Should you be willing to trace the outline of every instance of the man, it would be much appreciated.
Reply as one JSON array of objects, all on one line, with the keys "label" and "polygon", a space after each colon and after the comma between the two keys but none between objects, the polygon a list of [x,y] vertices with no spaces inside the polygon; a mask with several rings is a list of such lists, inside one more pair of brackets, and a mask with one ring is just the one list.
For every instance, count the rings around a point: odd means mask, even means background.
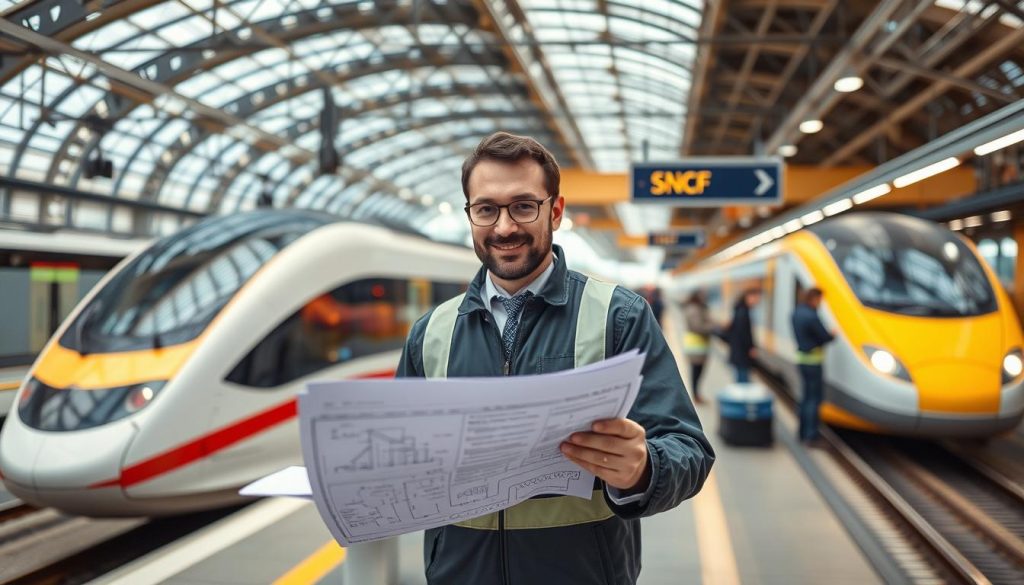
[{"label": "man", "polygon": [[754,364],[754,360],[757,356],[757,350],[754,342],[752,330],[751,310],[761,301],[761,291],[757,288],[750,288],[744,292],[734,305],[732,320],[727,332],[727,340],[729,348],[728,362],[734,367],[736,383],[750,383],[750,371]]},{"label": "man", "polygon": [[433,584],[515,585],[539,583],[620,585],[636,583],[640,568],[640,518],[666,511],[699,492],[715,458],[687,395],[673,358],[649,307],[640,296],[621,287],[601,283],[567,269],[564,250],[552,244],[552,232],[560,226],[565,203],[559,192],[559,169],[554,157],[535,140],[499,132],[483,140],[463,165],[462,182],[476,252],[483,265],[464,296],[450,300],[419,320],[409,334],[397,376],[489,376],[534,374],[567,369],[637,348],[646,353],[642,387],[628,418],[594,422],[590,432],[575,433],[561,445],[562,454],[597,477],[592,500],[563,496],[540,496],[494,514],[426,531],[424,548],[427,581]]},{"label": "man", "polygon": [[798,439],[806,443],[814,443],[818,438],[819,410],[823,397],[823,346],[834,339],[834,335],[825,329],[817,313],[823,294],[820,289],[811,287],[804,292],[792,315],[792,325],[798,348],[797,361],[802,381],[803,391],[800,406],[800,418]]}]

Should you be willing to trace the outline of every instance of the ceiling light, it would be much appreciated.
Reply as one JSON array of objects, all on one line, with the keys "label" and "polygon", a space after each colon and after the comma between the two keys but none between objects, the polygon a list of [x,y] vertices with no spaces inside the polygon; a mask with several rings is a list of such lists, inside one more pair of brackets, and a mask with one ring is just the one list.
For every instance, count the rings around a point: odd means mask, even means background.
[{"label": "ceiling light", "polygon": [[802,216],[801,220],[805,227],[820,221],[825,217],[821,210],[816,210]]},{"label": "ceiling light", "polygon": [[862,78],[856,75],[852,76],[843,77],[835,81],[834,88],[837,92],[844,93],[850,93],[858,90],[862,87],[864,83]]},{"label": "ceiling light", "polygon": [[560,229],[567,231],[571,231],[573,229],[574,225],[573,221],[568,217],[563,215],[562,221],[560,225]]},{"label": "ceiling light", "polygon": [[960,160],[955,157],[951,157],[943,160],[907,174],[893,180],[893,185],[897,188],[902,188],[954,168],[960,164]]},{"label": "ceiling light", "polygon": [[1012,219],[1012,213],[1008,210],[1004,210],[1000,211],[994,212],[991,215],[991,222],[1000,222],[1007,221]]},{"label": "ceiling light", "polygon": [[800,229],[803,225],[800,219],[795,219],[787,222],[782,226],[786,231],[788,233],[792,233]]},{"label": "ceiling light", "polygon": [[982,225],[982,220],[981,216],[971,216],[963,219],[964,227],[971,228],[978,227]]},{"label": "ceiling light", "polygon": [[438,209],[441,214],[447,215],[452,212],[452,206],[448,201],[443,201],[438,205]]},{"label": "ceiling light", "polygon": [[983,156],[1011,145],[1019,142],[1024,141],[1024,129],[1022,129],[990,142],[979,146],[974,149],[975,156]]},{"label": "ceiling light", "polygon": [[954,219],[949,222],[948,226],[951,230],[958,231],[962,230],[964,226],[963,225],[963,221],[959,219]]},{"label": "ceiling light", "polygon": [[892,190],[886,182],[882,184],[853,195],[852,199],[853,203],[859,205],[867,202],[887,194]]},{"label": "ceiling light", "polygon": [[805,134],[813,134],[819,132],[823,127],[823,122],[820,120],[813,119],[815,120],[806,120],[800,123],[799,128],[800,131]]},{"label": "ceiling light", "polygon": [[825,216],[832,216],[847,210],[853,207],[852,199],[846,198],[824,206],[823,211]]},{"label": "ceiling light", "polygon": [[797,146],[791,144],[787,144],[779,147],[778,152],[781,156],[788,158],[796,155],[798,151]]}]

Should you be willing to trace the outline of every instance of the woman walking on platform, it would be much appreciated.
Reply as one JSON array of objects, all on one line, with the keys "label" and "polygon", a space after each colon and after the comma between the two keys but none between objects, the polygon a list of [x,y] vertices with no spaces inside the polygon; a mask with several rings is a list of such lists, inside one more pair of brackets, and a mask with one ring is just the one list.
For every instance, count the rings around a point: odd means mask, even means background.
[{"label": "woman walking on platform", "polygon": [[735,372],[735,381],[739,383],[750,383],[750,370],[753,365],[753,360],[756,356],[756,348],[752,333],[752,326],[750,311],[761,300],[761,291],[755,287],[745,291],[735,304],[732,322],[728,330],[729,362],[733,367]]}]

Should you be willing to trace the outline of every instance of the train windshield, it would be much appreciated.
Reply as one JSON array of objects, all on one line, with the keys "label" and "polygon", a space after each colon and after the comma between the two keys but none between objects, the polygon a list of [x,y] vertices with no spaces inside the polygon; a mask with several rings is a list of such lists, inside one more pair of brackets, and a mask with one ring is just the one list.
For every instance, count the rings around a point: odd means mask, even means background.
[{"label": "train windshield", "polygon": [[204,221],[159,241],[135,258],[108,283],[79,314],[60,340],[61,345],[86,353],[111,352],[154,348],[181,343],[196,338],[243,285],[278,252],[303,235],[330,222],[327,218],[309,212],[257,211]]},{"label": "train windshield", "polygon": [[956,317],[980,315],[995,311],[997,307],[994,291],[978,259],[962,241],[946,229],[918,219],[886,214],[859,214],[820,223],[809,228],[827,247],[854,293],[865,306],[901,314],[936,317]]}]

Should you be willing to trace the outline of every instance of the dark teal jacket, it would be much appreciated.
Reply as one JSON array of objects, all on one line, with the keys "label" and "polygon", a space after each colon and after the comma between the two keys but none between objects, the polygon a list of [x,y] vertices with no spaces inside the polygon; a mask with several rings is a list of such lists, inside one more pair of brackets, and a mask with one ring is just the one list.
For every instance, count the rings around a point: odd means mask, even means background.
[{"label": "dark teal jacket", "polygon": [[[563,527],[521,530],[480,530],[450,525],[426,531],[424,549],[427,581],[432,584],[513,585],[558,584],[626,585],[636,583],[640,570],[640,518],[666,511],[699,492],[715,458],[682,382],[675,360],[650,309],[642,297],[622,287],[615,288],[607,321],[606,357],[637,348],[647,354],[641,390],[628,417],[646,428],[652,484],[647,502],[618,506],[604,495],[615,516],[607,520]],[[564,251],[555,246],[557,257],[555,268],[544,288],[524,308],[510,366],[511,376],[551,372],[573,368],[575,324],[586,276],[567,269]],[[501,336],[482,296],[487,269],[481,268],[467,291],[456,322],[448,369],[449,377],[502,376],[504,362]],[[404,348],[397,377],[424,377],[422,341],[429,313],[414,325]]]}]

